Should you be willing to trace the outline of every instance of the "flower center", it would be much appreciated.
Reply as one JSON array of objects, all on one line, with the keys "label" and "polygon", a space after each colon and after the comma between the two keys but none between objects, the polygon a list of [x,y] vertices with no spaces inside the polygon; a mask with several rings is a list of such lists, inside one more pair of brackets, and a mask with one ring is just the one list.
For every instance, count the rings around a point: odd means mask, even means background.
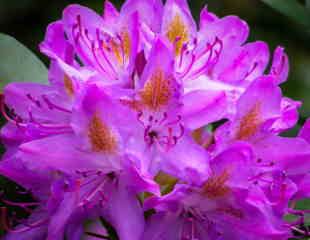
[{"label": "flower center", "polygon": [[144,105],[151,110],[156,111],[160,109],[161,107],[166,106],[171,98],[173,93],[172,84],[172,79],[171,77],[167,77],[163,71],[159,69],[160,70],[154,71],[154,73],[151,77],[146,83],[143,89],[140,93],[141,101],[143,105]]},{"label": "flower center", "polygon": [[226,196],[230,191],[230,189],[229,187],[225,185],[230,176],[228,171],[226,170],[219,175],[217,176],[210,176],[203,186],[202,189],[202,194],[206,196],[211,199],[222,197]]},{"label": "flower center", "polygon": [[95,152],[101,152],[107,154],[114,154],[117,150],[117,140],[115,136],[105,123],[104,123],[98,115],[99,114],[95,114],[91,120],[90,124],[89,125],[88,134],[90,141],[92,149]]},{"label": "flower center", "polygon": [[175,52],[177,56],[180,55],[183,44],[188,41],[188,32],[186,26],[182,20],[181,16],[177,14],[173,19],[170,24],[168,28],[168,30],[166,34],[167,37],[171,43],[175,44]]},{"label": "flower center", "polygon": [[184,127],[181,121],[182,119],[180,115],[177,116],[177,119],[171,120],[171,118],[169,119],[168,115],[165,111],[162,115],[155,116],[151,115],[147,118],[143,116],[143,112],[140,112],[138,116],[138,120],[144,127],[144,139],[148,146],[152,146],[155,143],[167,150],[176,145],[179,140],[181,139],[184,134]]},{"label": "flower center", "polygon": [[261,122],[260,115],[260,104],[258,103],[254,105],[247,114],[242,117],[238,130],[237,129],[236,139],[240,140],[244,140],[247,139],[255,134],[258,129]]},{"label": "flower center", "polygon": [[68,77],[70,76],[65,75],[64,78],[64,87],[66,91],[66,92],[70,97],[74,96],[75,91],[74,88],[72,80]]}]

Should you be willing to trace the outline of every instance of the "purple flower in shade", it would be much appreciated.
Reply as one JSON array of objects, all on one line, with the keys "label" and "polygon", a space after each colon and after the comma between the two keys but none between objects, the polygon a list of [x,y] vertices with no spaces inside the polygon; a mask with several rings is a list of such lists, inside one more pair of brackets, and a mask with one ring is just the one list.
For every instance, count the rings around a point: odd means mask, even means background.
[{"label": "purple flower in shade", "polygon": [[[31,192],[32,196],[35,200],[34,202],[13,202],[5,198],[5,193],[1,200],[7,205],[22,209],[30,215],[26,220],[24,219],[19,221],[15,220],[7,219],[6,210],[3,206],[2,210],[2,225],[8,233],[4,239],[10,240],[13,239],[59,239],[63,238],[65,230],[73,223],[68,222],[71,214],[75,209],[72,201],[65,195],[65,191],[71,191],[69,188],[69,182],[59,175],[51,171],[45,167],[32,166],[30,170],[15,154],[2,160],[0,166],[0,170],[1,174],[11,179]],[[75,227],[73,231],[78,231],[79,228]]]},{"label": "purple flower in shade", "polygon": [[290,228],[285,226],[273,208],[265,194],[251,179],[258,172],[260,168],[256,162],[251,147],[247,144],[240,143],[230,147],[211,160],[211,175],[201,186],[193,186],[186,184],[178,184],[171,193],[161,197],[155,197],[148,199],[145,203],[145,208],[156,208],[156,213],[148,219],[147,225],[143,239],[235,239],[287,239],[290,235]]},{"label": "purple flower in shade", "polygon": [[[131,129],[135,123],[135,115],[120,103],[115,101],[105,94],[102,88],[92,83],[85,83],[84,88],[80,95],[76,95],[76,104],[72,110],[69,123],[70,131],[51,133],[47,136],[24,140],[19,143],[16,155],[29,167],[38,166],[44,166],[72,179],[73,185],[70,191],[63,196],[67,197],[61,201],[57,215],[50,215],[48,233],[49,239],[55,239],[55,234],[64,235],[64,228],[58,231],[60,225],[58,218],[64,219],[76,218],[75,215],[82,216],[82,220],[96,213],[95,217],[104,216],[112,222],[122,239],[137,239],[143,230],[143,212],[135,195],[141,191],[146,191],[159,194],[158,186],[151,179],[148,173],[139,169],[143,169],[143,162],[126,152],[126,143],[131,136]],[[131,222],[124,222],[122,216],[127,210],[130,215]],[[15,127],[28,127],[18,123]],[[129,127],[127,122],[133,122]],[[38,122],[34,124],[43,125]],[[69,208],[66,204],[71,204]],[[137,221],[134,220],[137,215]]]}]

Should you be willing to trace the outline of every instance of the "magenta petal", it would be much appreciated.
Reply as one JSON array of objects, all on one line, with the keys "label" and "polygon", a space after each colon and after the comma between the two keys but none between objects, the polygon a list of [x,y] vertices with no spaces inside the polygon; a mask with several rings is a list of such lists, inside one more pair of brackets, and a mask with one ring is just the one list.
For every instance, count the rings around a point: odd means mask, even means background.
[{"label": "magenta petal", "polygon": [[239,83],[244,80],[251,81],[262,75],[269,61],[269,50],[267,44],[263,42],[255,42],[253,43],[249,43],[243,46],[239,55],[232,61],[232,65],[227,68],[219,75],[219,79],[229,82]]},{"label": "magenta petal", "polygon": [[128,185],[133,191],[137,193],[146,192],[154,194],[159,196],[160,194],[160,188],[158,184],[154,181],[152,176],[150,174],[142,172],[141,169],[139,169],[135,167],[135,163],[131,162],[129,158],[124,158],[124,164],[126,169],[126,173],[124,174],[124,178],[126,181]]},{"label": "magenta petal", "polygon": [[225,47],[226,45],[231,46],[235,46],[233,47],[239,46],[245,42],[248,37],[249,32],[249,28],[246,22],[235,16],[228,16],[214,21],[210,24],[206,26],[203,30],[201,30],[199,34],[200,34],[202,39],[205,39],[210,43],[214,42],[215,37],[219,38],[223,43]]},{"label": "magenta petal", "polygon": [[271,168],[283,170],[287,174],[292,175],[303,174],[307,172],[310,168],[310,146],[304,139],[300,138],[287,138],[276,136],[270,136],[262,141],[255,144],[255,151],[257,154],[257,158],[262,160],[266,162],[266,164],[271,163]]},{"label": "magenta petal", "polygon": [[200,14],[200,21],[199,26],[200,30],[204,29],[208,24],[213,22],[219,19],[218,18],[215,14],[214,14],[208,11],[208,9],[206,5],[201,11]]},{"label": "magenta petal", "polygon": [[20,147],[20,155],[24,160],[30,164],[33,161],[37,161],[50,167],[56,169],[66,172],[70,174],[74,174],[78,171],[88,170],[93,169],[100,169],[107,172],[112,171],[116,168],[120,168],[119,167],[120,162],[114,161],[108,158],[104,158],[101,154],[93,154],[89,152],[84,150],[80,140],[73,135],[69,134],[65,134],[63,135],[59,135],[38,140],[23,144]]},{"label": "magenta petal", "polygon": [[48,56],[53,58],[53,56],[57,56],[61,58],[64,61],[70,64],[74,63],[73,62],[73,51],[72,47],[69,43],[65,38],[65,32],[64,34],[63,24],[60,20],[49,25],[47,29],[46,35],[44,40],[40,45],[40,50]]},{"label": "magenta petal", "polygon": [[104,3],[104,10],[103,17],[105,22],[110,23],[116,22],[119,17],[119,13],[115,6],[108,0],[105,0]]},{"label": "magenta petal", "polygon": [[[5,102],[9,108],[13,109],[16,114],[24,120],[28,120],[32,118],[39,121],[39,120],[47,122],[67,122],[69,118],[69,114],[71,110],[71,105],[67,100],[66,96],[62,96],[52,87],[46,85],[33,83],[11,83],[5,87],[4,91],[5,97]],[[56,105],[61,107],[62,110],[51,107],[49,103],[46,100],[46,99]]]},{"label": "magenta petal", "polygon": [[121,14],[126,15],[130,15],[135,12],[137,12],[139,16],[140,21],[147,24],[154,32],[159,32],[160,30],[161,23],[163,11],[163,5],[161,0],[151,0],[147,1],[141,0],[128,0],[122,5]]},{"label": "magenta petal", "polygon": [[273,132],[281,132],[289,129],[293,127],[297,124],[299,118],[299,114],[298,110],[300,107],[302,103],[298,101],[295,101],[291,99],[287,98],[284,97],[281,102],[281,117],[280,117],[273,123],[271,128]]},{"label": "magenta petal", "polygon": [[230,147],[221,153],[212,160],[210,164],[211,165],[212,173],[216,175],[220,175],[224,172],[227,172],[229,176],[227,183],[230,186],[240,188],[248,188],[248,184],[245,184],[251,176],[255,173],[253,165],[254,163],[254,156],[253,151],[250,145],[243,143],[239,143]]},{"label": "magenta petal", "polygon": [[162,236],[165,236],[165,239],[174,240],[178,240],[182,230],[182,218],[178,218],[177,214],[171,213],[157,213],[150,218],[147,223],[145,231],[141,240],[156,240],[163,239]]},{"label": "magenta petal", "polygon": [[289,71],[289,63],[287,54],[285,53],[283,48],[281,47],[277,47],[274,53],[272,66],[271,69],[270,74],[274,76],[275,76],[276,80],[278,84],[285,82],[287,79]]},{"label": "magenta petal", "polygon": [[48,193],[49,189],[50,181],[51,180],[48,174],[49,170],[47,166],[41,165],[35,166],[39,164],[34,164],[28,168],[27,163],[25,163],[19,158],[13,156],[11,157],[4,157],[0,163],[0,174],[8,178],[13,180],[22,186],[27,189],[32,189],[33,194],[38,197],[44,199]]},{"label": "magenta petal", "polygon": [[[181,21],[185,31],[187,32],[188,36],[188,37],[187,41],[195,38],[196,36],[197,31],[197,27],[195,22],[192,16],[188,5],[187,0],[168,0],[165,5],[164,10],[161,32],[165,35],[167,34],[169,30],[176,18]],[[173,44],[176,39],[168,39],[172,42]],[[172,36],[175,37],[181,37],[179,36]],[[186,39],[181,40],[182,41]]]},{"label": "magenta petal", "polygon": [[196,90],[189,93],[183,96],[183,107],[182,111],[183,116],[183,120],[186,126],[191,129],[195,129],[199,128],[208,124],[219,120],[225,117],[227,110],[226,111],[227,105],[227,101],[225,93],[221,91]]},{"label": "magenta petal", "polygon": [[262,77],[255,80],[247,90],[240,98],[237,104],[238,112],[238,116],[239,118],[249,113],[249,112],[253,107],[257,106],[258,115],[256,116],[259,118],[267,119],[276,117],[280,115],[281,92],[280,88],[275,85],[272,77]]},{"label": "magenta petal", "polygon": [[168,43],[164,40],[159,38],[155,41],[148,60],[145,67],[139,84],[142,84],[139,86],[143,86],[148,79],[158,70],[160,70],[169,75],[174,72],[173,71],[174,59],[172,50]]},{"label": "magenta petal", "polygon": [[92,66],[96,65],[93,54],[91,48],[92,50],[91,42],[86,40],[85,35],[85,28],[88,36],[92,36],[94,38],[96,35],[97,30],[102,30],[102,29],[106,30],[106,26],[104,22],[102,17],[95,12],[85,7],[75,4],[77,5],[71,5],[66,8],[63,12],[63,19],[64,29],[68,37],[71,44],[75,46],[77,52],[82,59],[86,63]]},{"label": "magenta petal", "polygon": [[161,154],[161,156],[163,159],[161,163],[161,169],[165,172],[183,180],[187,182],[192,183],[199,185],[208,177],[210,173],[209,164],[209,158],[208,154],[205,149],[198,145],[192,140],[190,136],[186,135],[181,138],[176,145],[168,151]]},{"label": "magenta petal", "polygon": [[[134,193],[130,192],[126,187],[123,182],[120,182],[118,187],[108,196],[109,200],[108,205],[104,210],[104,214],[116,230],[119,237],[124,240],[135,240],[140,239],[143,232],[145,223],[144,220],[143,210],[139,202]],[[128,221],[124,221],[124,217],[125,215]]]},{"label": "magenta petal", "polygon": [[48,230],[48,235],[47,239],[62,239],[64,236],[65,232],[65,228],[72,214],[76,209],[76,196],[68,192],[65,196],[63,200],[58,207],[57,211],[52,215],[50,220],[49,223]]}]

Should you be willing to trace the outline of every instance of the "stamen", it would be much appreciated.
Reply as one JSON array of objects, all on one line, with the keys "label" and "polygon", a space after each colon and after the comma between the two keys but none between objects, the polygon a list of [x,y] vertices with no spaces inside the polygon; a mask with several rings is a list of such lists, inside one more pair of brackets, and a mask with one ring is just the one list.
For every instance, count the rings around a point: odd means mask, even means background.
[{"label": "stamen", "polygon": [[[222,41],[218,38],[216,36],[214,43],[212,44],[207,43],[207,45],[205,51],[198,55],[195,61],[199,61],[200,59],[201,58],[206,55],[209,54],[207,59],[204,65],[192,73],[191,72],[190,78],[196,77],[204,72],[208,71],[208,75],[212,75],[212,70],[219,60],[220,55],[223,49],[223,45]],[[218,47],[218,50],[215,48]]]},{"label": "stamen", "polygon": [[179,64],[179,68],[181,68],[183,64],[184,53],[187,49],[187,44],[183,44],[180,55]]},{"label": "stamen", "polygon": [[27,93],[29,94],[26,94],[27,98],[33,102],[38,108],[41,108],[41,104],[39,100],[34,99],[31,95],[32,94]]},{"label": "stamen", "polygon": [[48,99],[46,95],[42,95],[42,97],[44,101],[47,105],[50,110],[51,110],[55,109],[66,113],[70,113],[71,115],[72,111],[69,110],[61,107],[53,103]]},{"label": "stamen", "polygon": [[250,71],[246,73],[245,77],[243,78],[245,79],[249,77],[252,73],[254,73],[255,70],[258,66],[258,62],[255,62],[252,67]]},{"label": "stamen", "polygon": [[[107,181],[107,179],[99,179],[99,184],[96,185],[90,192],[86,194],[86,196],[81,197],[82,201],[79,205],[80,206],[84,206],[88,205],[88,207],[91,202],[95,203],[97,201],[94,201],[95,197],[97,197],[99,193],[100,197],[105,197],[105,195],[104,195],[102,190]],[[98,180],[97,178],[96,180]]]},{"label": "stamen", "polygon": [[[79,36],[83,39],[82,40],[86,46],[90,49],[90,45],[88,41],[87,40],[86,42],[86,38],[84,37],[82,24],[81,17],[79,14],[77,17],[77,24],[79,32],[78,31]],[[85,31],[84,32],[85,34]],[[88,40],[88,37],[87,39]]]},{"label": "stamen", "polygon": [[[113,65],[109,59],[106,55],[104,51],[103,47],[99,47],[99,49],[104,59],[112,71],[114,75],[114,77],[116,80],[118,75],[116,70]],[[99,42],[99,46],[103,46],[103,40],[100,39],[100,34],[99,29],[96,29],[96,30],[97,41]],[[112,47],[113,49],[113,44]],[[95,52],[94,54],[96,55]]]},{"label": "stamen", "polygon": [[179,77],[182,78],[183,78],[189,73],[193,66],[196,60],[196,56],[193,54],[192,54],[190,63],[189,64],[183,72],[182,74],[181,72]]}]

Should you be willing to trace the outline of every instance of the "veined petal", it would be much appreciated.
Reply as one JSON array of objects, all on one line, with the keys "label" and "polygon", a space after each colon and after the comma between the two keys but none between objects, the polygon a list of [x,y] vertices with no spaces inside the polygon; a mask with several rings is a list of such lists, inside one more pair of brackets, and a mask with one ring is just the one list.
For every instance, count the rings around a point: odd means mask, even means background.
[{"label": "veined petal", "polygon": [[123,5],[121,10],[121,14],[125,15],[129,15],[135,12],[137,12],[139,16],[141,22],[145,23],[155,32],[159,32],[160,30],[161,23],[163,11],[163,5],[161,0],[152,0],[148,1],[140,0],[127,0]]},{"label": "veined petal", "polygon": [[54,122],[68,122],[70,116],[69,114],[71,111],[71,104],[67,101],[66,96],[62,96],[57,92],[55,88],[46,85],[33,83],[11,83],[5,87],[4,92],[6,105],[11,109],[13,109],[16,114],[24,120],[39,120],[43,121],[47,123]]},{"label": "veined petal", "polygon": [[231,61],[231,65],[224,69],[222,73],[217,77],[221,80],[227,82],[232,82],[240,84],[243,81],[248,81],[250,82],[258,77],[262,75],[269,61],[269,52],[267,44],[263,42],[255,42],[253,43],[249,43],[243,46],[240,53],[236,58]]},{"label": "veined petal", "polygon": [[88,170],[99,169],[104,172],[108,172],[113,171],[120,168],[120,162],[115,158],[104,157],[100,154],[93,153],[84,150],[80,139],[78,139],[73,135],[68,134],[64,134],[46,138],[39,140],[34,141],[23,144],[19,147],[19,156],[28,164],[32,164],[32,162],[36,161],[46,165],[54,169],[57,169],[70,174],[76,174],[77,171],[83,171]]},{"label": "veined petal", "polygon": [[103,30],[107,31],[106,25],[104,23],[103,18],[93,11],[85,7],[76,4],[68,6],[63,12],[63,19],[64,29],[72,45],[74,45],[77,52],[84,62],[93,67],[96,63],[94,60],[94,56],[92,52],[92,42],[96,40],[97,30]]},{"label": "veined petal", "polygon": [[240,98],[237,104],[237,114],[236,119],[233,123],[235,128],[234,133],[235,138],[241,140],[247,139],[257,134],[262,127],[266,122],[266,121],[274,118],[280,116],[281,90],[275,85],[272,77],[261,77],[254,81],[251,85],[246,91]]},{"label": "veined petal", "polygon": [[179,85],[176,80],[173,74],[173,57],[171,49],[167,45],[162,39],[158,39],[154,45],[147,63],[145,67],[139,84],[143,86],[139,93],[141,102],[143,106],[152,111],[157,111],[170,105],[178,99],[180,94]]},{"label": "veined petal", "polygon": [[182,46],[192,40],[196,37],[196,24],[191,14],[186,0],[168,0],[166,4],[165,4],[162,24],[161,31],[162,35],[165,35],[170,42],[174,47],[176,56],[179,56],[181,52]]},{"label": "veined petal", "polygon": [[205,41],[210,43],[214,42],[216,37],[222,41],[224,46],[228,45],[229,46],[235,46],[233,47],[239,46],[245,42],[248,38],[249,30],[248,25],[244,21],[239,18],[235,16],[228,16],[214,21],[208,25],[203,29],[199,33],[199,39],[203,39]]}]

